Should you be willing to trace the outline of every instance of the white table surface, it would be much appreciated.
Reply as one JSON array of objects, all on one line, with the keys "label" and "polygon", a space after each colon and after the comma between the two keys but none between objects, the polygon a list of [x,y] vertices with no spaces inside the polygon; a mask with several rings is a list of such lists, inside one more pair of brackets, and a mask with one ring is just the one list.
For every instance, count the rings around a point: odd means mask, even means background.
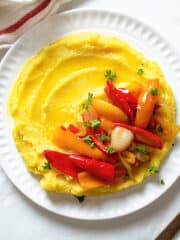
[{"label": "white table surface", "polygon": [[[79,240],[98,239],[109,240],[120,239],[127,240],[131,239],[136,240],[153,240],[161,231],[180,211],[180,194],[179,190],[180,184],[180,179],[175,183],[171,189],[160,198],[150,205],[142,210],[128,216],[122,218],[111,220],[95,222],[83,221],[79,221],[66,218],[53,214],[37,206],[21,194],[11,183],[0,167],[0,201],[1,205],[0,222],[0,240],[7,240],[15,239],[22,240],[38,240],[40,239],[47,240],[51,239],[56,240]],[[141,20],[150,25],[162,34],[175,48],[180,55],[180,0],[152,0],[150,1],[144,0],[74,0],[62,8],[63,10],[81,7],[87,7],[109,9],[115,10],[128,15],[133,16]],[[0,59],[5,52],[0,51]],[[180,233],[174,239],[180,239]]]}]

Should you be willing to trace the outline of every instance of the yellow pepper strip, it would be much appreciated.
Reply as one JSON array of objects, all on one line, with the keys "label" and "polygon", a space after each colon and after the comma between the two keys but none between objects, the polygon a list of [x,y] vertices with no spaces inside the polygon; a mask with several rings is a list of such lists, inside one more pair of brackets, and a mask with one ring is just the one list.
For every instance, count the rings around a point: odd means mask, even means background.
[{"label": "yellow pepper strip", "polygon": [[110,103],[104,101],[99,99],[93,99],[91,104],[100,116],[108,119],[108,120],[120,122],[127,122],[128,119],[126,114],[119,108]]},{"label": "yellow pepper strip", "polygon": [[93,149],[86,143],[73,133],[71,131],[62,129],[63,128],[58,127],[55,131],[53,138],[53,142],[58,146],[61,148],[66,148],[70,150],[73,150],[80,154],[87,156],[91,158],[98,159],[102,159],[105,157],[103,153],[98,149],[97,148],[93,148]]},{"label": "yellow pepper strip", "polygon": [[104,131],[108,132],[112,130],[113,129],[113,125],[112,122],[106,119],[102,118],[101,121],[101,126]]},{"label": "yellow pepper strip", "polygon": [[92,177],[89,173],[85,172],[80,172],[78,175],[78,180],[80,184],[84,190],[88,190],[104,186],[106,184],[102,181],[101,181],[93,176]]}]

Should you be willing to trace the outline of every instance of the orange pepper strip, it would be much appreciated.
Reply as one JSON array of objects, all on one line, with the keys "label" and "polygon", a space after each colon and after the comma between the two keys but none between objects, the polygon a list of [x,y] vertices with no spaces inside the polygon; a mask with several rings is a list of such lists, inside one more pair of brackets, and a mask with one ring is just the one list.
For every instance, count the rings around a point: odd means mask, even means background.
[{"label": "orange pepper strip", "polygon": [[93,99],[92,101],[92,105],[99,115],[112,121],[123,122],[127,122],[128,119],[126,114],[119,108],[110,103],[104,101],[99,99]]},{"label": "orange pepper strip", "polygon": [[78,180],[83,189],[88,190],[100,187],[105,185],[105,182],[102,181],[93,176],[86,172],[80,172],[78,175]]},{"label": "orange pepper strip", "polygon": [[[157,98],[159,91],[159,79],[154,79],[156,80],[152,80],[149,86],[141,92],[138,98],[138,103],[136,115],[135,121],[135,125],[142,128],[146,128],[149,123],[152,116],[153,112],[157,99]],[[154,94],[153,96],[153,90],[157,91],[157,94]]]},{"label": "orange pepper strip", "polygon": [[99,149],[95,148],[92,149],[88,144],[83,141],[77,136],[75,134],[68,130],[63,130],[62,128],[58,127],[55,131],[53,138],[53,142],[58,146],[62,148],[66,148],[70,150],[73,150],[80,154],[96,159],[104,159],[105,157],[105,156]]}]

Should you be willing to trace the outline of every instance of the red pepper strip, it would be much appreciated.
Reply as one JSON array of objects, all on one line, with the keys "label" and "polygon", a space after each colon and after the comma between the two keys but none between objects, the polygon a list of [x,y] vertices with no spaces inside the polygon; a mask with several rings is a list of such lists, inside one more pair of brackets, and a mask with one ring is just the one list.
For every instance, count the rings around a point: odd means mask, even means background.
[{"label": "red pepper strip", "polygon": [[100,161],[98,161],[94,159],[87,158],[79,155],[71,154],[64,154],[64,153],[47,150],[45,150],[44,153],[45,156],[52,166],[58,170],[59,170],[66,174],[75,178],[77,178],[77,174],[80,170],[78,169],[82,169],[86,171],[90,174],[98,178],[107,182],[112,182],[115,176],[115,171],[114,166],[108,163]]},{"label": "red pepper strip", "polygon": [[96,159],[90,159],[77,155],[69,155],[70,160],[71,159],[75,166],[79,167],[96,177],[107,182],[111,182],[114,180],[115,174],[115,169],[113,165],[105,162],[94,160]]},{"label": "red pepper strip", "polygon": [[120,91],[119,92],[120,95],[121,93],[122,98],[124,98],[129,104],[134,111],[136,111],[137,103],[137,97],[133,94],[135,93],[130,92],[128,89],[124,88],[120,88],[116,90]]},{"label": "red pepper strip", "polygon": [[147,128],[151,131],[155,131],[157,127],[160,123],[158,119],[154,118],[152,118]]},{"label": "red pepper strip", "polygon": [[163,142],[160,137],[144,129],[134,126],[128,125],[129,124],[119,123],[113,123],[114,126],[119,126],[127,129],[133,132],[136,136],[137,140],[138,140],[149,145],[157,148],[162,149],[163,145]]},{"label": "red pepper strip", "polygon": [[[93,141],[97,147],[98,148],[104,153],[107,155],[107,158],[105,158],[105,161],[109,163],[115,164],[117,162],[118,158],[118,154],[116,153],[110,155],[108,151],[104,148],[110,143],[106,142],[106,145],[102,143],[101,142],[98,137],[99,133],[97,134],[96,135],[96,130],[94,131],[93,129],[89,128],[87,128],[87,131]],[[103,129],[100,128],[101,132],[102,135],[104,133]]]},{"label": "red pepper strip", "polygon": [[87,128],[87,132],[90,136],[97,147],[103,152],[107,155],[109,155],[108,151],[105,149],[106,146],[100,142],[99,138],[98,140],[98,135],[100,135],[104,133],[103,129],[100,127],[98,129],[94,130],[91,128]]},{"label": "red pepper strip", "polygon": [[120,91],[116,88],[115,87],[112,83],[111,81],[107,80],[105,89],[104,90],[106,94],[111,100],[113,103],[114,104],[120,108],[121,108],[124,113],[126,113],[130,121],[132,122],[134,118],[134,115],[132,110],[129,104],[123,96],[122,98],[122,95]]},{"label": "red pepper strip", "polygon": [[109,155],[108,151],[105,149],[106,146],[100,142],[98,138],[95,136],[91,134],[90,135],[90,136],[97,147],[103,152],[107,155]]},{"label": "red pepper strip", "polygon": [[108,156],[106,160],[105,158],[105,161],[111,164],[113,164],[117,163],[118,159],[119,161],[119,157],[118,153],[114,153],[114,154]]},{"label": "red pepper strip", "polygon": [[109,163],[112,163],[113,164],[117,162],[118,158],[118,157],[117,153],[112,154],[108,154],[110,153],[106,150],[105,146],[106,148],[106,145],[102,144],[100,141],[95,135],[91,134],[90,135],[90,136],[97,147],[98,148],[104,153],[107,155],[107,156],[108,157],[103,160]]},{"label": "red pepper strip", "polygon": [[67,154],[60,153],[55,151],[47,150],[45,150],[44,153],[44,155],[51,165],[58,170],[74,178],[77,178],[77,175],[79,171],[77,167],[73,165],[72,161],[69,161],[69,158]]},{"label": "red pepper strip", "polygon": [[69,124],[68,128],[69,132],[70,130],[71,132],[76,134],[76,133],[80,132],[80,129],[73,125],[74,124]]}]

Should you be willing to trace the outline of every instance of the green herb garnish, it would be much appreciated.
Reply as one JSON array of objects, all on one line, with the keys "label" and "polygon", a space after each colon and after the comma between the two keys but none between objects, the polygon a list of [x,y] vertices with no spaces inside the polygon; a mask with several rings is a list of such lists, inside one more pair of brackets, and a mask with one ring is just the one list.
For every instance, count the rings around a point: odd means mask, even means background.
[{"label": "green herb garnish", "polygon": [[137,72],[138,74],[138,75],[142,76],[144,72],[145,71],[141,68],[139,68]]},{"label": "green herb garnish", "polygon": [[92,140],[90,136],[88,135],[84,137],[83,140],[84,142],[88,143],[92,143]]},{"label": "green herb garnish", "polygon": [[86,127],[90,127],[94,130],[96,130],[100,125],[100,121],[96,119],[92,120],[91,121],[89,120],[85,121],[85,125]]},{"label": "green herb garnish", "polygon": [[89,144],[91,148],[94,148],[95,145],[92,139],[89,135],[88,135],[84,137],[83,140],[85,142]]},{"label": "green herb garnish", "polygon": [[74,198],[75,196],[78,200],[80,204],[81,203],[85,200],[85,196],[78,196],[74,195]]},{"label": "green herb garnish", "polygon": [[162,132],[163,132],[163,128],[162,128],[161,124],[157,124],[156,129],[157,131]]},{"label": "green herb garnish", "polygon": [[163,179],[161,179],[160,182],[161,185],[165,185],[165,183]]},{"label": "green herb garnish", "polygon": [[159,172],[159,168],[158,167],[153,165],[153,166],[150,167],[149,170],[151,174],[155,174]]},{"label": "green herb garnish", "polygon": [[91,127],[91,123],[90,120],[86,120],[88,121],[85,121],[85,126],[87,127]]},{"label": "green herb garnish", "polygon": [[94,129],[92,130],[96,130],[100,125],[100,121],[95,119],[91,121],[91,127]]},{"label": "green herb garnish", "polygon": [[49,163],[50,162],[45,162],[43,166],[43,169],[51,169],[51,167]]},{"label": "green herb garnish", "polygon": [[93,94],[89,92],[88,94],[88,98],[86,102],[82,104],[82,108],[87,110],[90,104],[91,104],[91,99],[92,101]]},{"label": "green herb garnish", "polygon": [[113,147],[109,146],[105,147],[105,149],[109,152],[107,153],[111,154],[115,153],[115,149]]},{"label": "green herb garnish", "polygon": [[104,75],[107,80],[113,81],[116,77],[116,73],[114,72],[111,71],[113,70],[106,70],[105,75]]},{"label": "green herb garnish", "polygon": [[137,149],[138,152],[143,154],[144,152],[145,154],[145,147],[141,145],[139,145],[138,144]]},{"label": "green herb garnish", "polygon": [[172,146],[173,147],[176,145],[173,143]]},{"label": "green herb garnish", "polygon": [[102,134],[100,137],[100,141],[103,143],[110,140],[110,137],[108,135]]},{"label": "green herb garnish", "polygon": [[151,94],[152,96],[156,96],[158,93],[158,89],[157,88],[153,88],[152,90],[151,88]]},{"label": "green herb garnish", "polygon": [[129,175],[127,173],[123,175],[123,179],[125,180],[129,179]]},{"label": "green herb garnish", "polygon": [[94,148],[95,147],[95,143],[93,142],[90,144],[89,144],[91,148]]}]

